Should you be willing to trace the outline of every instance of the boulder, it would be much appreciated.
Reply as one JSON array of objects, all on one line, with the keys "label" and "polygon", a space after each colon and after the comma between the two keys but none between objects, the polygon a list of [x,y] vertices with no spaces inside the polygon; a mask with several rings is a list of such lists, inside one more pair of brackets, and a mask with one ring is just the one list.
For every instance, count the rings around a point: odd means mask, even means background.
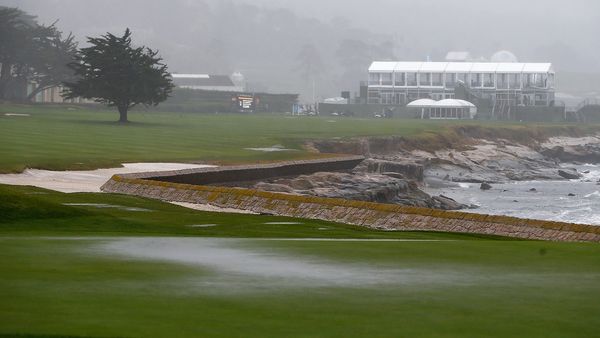
[{"label": "boulder", "polygon": [[582,177],[583,176],[576,171],[577,170],[571,169],[562,169],[558,170],[558,175],[566,179],[578,179]]},{"label": "boulder", "polygon": [[485,182],[481,183],[480,189],[483,190],[489,190],[493,187],[491,185]]},{"label": "boulder", "polygon": [[444,210],[458,210],[466,208],[467,206],[463,204],[457,202],[453,199],[443,195],[442,195],[431,197],[434,201],[439,203],[439,205],[434,205],[438,208]]}]

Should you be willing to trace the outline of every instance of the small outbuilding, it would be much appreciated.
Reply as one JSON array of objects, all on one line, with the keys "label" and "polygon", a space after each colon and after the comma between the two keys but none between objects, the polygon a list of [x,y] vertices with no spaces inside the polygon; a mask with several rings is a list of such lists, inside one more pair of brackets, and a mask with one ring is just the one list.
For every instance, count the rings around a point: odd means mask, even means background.
[{"label": "small outbuilding", "polygon": [[406,108],[419,110],[421,119],[473,119],[477,112],[476,106],[472,103],[464,100],[456,99],[446,99],[438,101],[435,101],[431,99],[419,99],[408,103]]}]

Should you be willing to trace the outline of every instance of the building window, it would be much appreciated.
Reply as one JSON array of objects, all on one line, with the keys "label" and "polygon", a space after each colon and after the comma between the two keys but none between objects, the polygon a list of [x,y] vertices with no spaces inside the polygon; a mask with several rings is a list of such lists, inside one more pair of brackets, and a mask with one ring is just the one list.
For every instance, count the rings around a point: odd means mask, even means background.
[{"label": "building window", "polygon": [[395,101],[395,96],[393,92],[385,92],[381,93],[381,104],[395,104],[394,99]]},{"label": "building window", "polygon": [[474,87],[481,87],[482,85],[482,77],[480,73],[472,73],[470,76],[471,82],[470,80],[471,85],[469,86]]},{"label": "building window", "polygon": [[403,93],[395,93],[395,103],[398,104],[403,105],[407,103],[406,100],[406,95]]},{"label": "building window", "polygon": [[440,87],[444,85],[443,80],[443,73],[432,73],[432,85]]},{"label": "building window", "polygon": [[378,73],[369,73],[369,85],[380,85],[380,74]]},{"label": "building window", "polygon": [[524,74],[523,77],[523,87],[526,88],[530,88],[533,86],[534,80],[534,74]]},{"label": "building window", "polygon": [[448,73],[446,74],[445,75],[445,86],[449,88],[451,88],[455,87],[456,83],[456,74],[452,73]]},{"label": "building window", "polygon": [[494,78],[494,74],[492,73],[486,73],[484,74],[483,75],[483,86],[487,88],[493,88],[495,87]]},{"label": "building window", "polygon": [[508,89],[508,74],[503,73],[501,74],[497,74],[497,88],[500,89]]},{"label": "building window", "polygon": [[509,74],[509,87],[512,89],[518,89],[521,87],[520,80],[520,74]]},{"label": "building window", "polygon": [[536,93],[535,96],[535,105],[538,106],[546,106],[548,97],[547,94],[543,93]]},{"label": "building window", "polygon": [[418,77],[418,73],[407,73],[407,85],[410,86],[416,86],[418,85],[417,81]]},{"label": "building window", "polygon": [[535,87],[544,88],[546,88],[547,82],[547,78],[546,74],[541,73],[537,73],[536,75],[535,73],[535,77],[534,84],[535,82]]},{"label": "building window", "polygon": [[419,86],[431,86],[431,73],[419,73]]},{"label": "building window", "polygon": [[381,84],[385,86],[392,86],[393,84],[392,77],[392,73],[382,73],[381,76]]},{"label": "building window", "polygon": [[368,94],[368,103],[371,104],[379,104],[380,102],[380,92],[378,91],[369,91]]},{"label": "building window", "polygon": [[405,86],[406,84],[406,78],[405,73],[395,73],[395,86]]},{"label": "building window", "polygon": [[468,74],[466,73],[459,73],[456,75],[456,79],[458,83],[459,81],[466,85],[468,85]]}]

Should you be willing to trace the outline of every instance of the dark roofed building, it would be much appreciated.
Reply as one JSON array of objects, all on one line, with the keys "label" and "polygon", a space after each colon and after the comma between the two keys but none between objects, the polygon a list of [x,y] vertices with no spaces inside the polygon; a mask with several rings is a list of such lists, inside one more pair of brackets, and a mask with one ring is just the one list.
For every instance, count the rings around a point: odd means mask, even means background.
[{"label": "dark roofed building", "polygon": [[245,86],[241,83],[236,84],[229,76],[223,75],[195,74],[177,74],[172,74],[173,82],[176,87],[183,88],[201,90],[236,92],[245,92]]}]

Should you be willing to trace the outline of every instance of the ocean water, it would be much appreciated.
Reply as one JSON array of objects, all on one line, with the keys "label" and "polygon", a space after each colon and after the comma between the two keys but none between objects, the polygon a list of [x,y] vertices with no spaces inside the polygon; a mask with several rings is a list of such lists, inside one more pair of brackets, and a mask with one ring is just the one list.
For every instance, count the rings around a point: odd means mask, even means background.
[{"label": "ocean water", "polygon": [[[559,221],[586,224],[600,225],[600,184],[596,181],[600,180],[600,166],[594,165],[568,166],[576,169],[584,175],[582,179],[558,181],[525,181],[502,184],[492,184],[492,189],[486,191],[480,190],[480,184],[460,183],[455,187],[432,189],[428,188],[422,189],[433,196],[441,194],[452,198],[461,203],[477,205],[479,208],[464,211],[476,213],[513,216],[523,218]],[[576,196],[568,196],[572,193]]]}]

